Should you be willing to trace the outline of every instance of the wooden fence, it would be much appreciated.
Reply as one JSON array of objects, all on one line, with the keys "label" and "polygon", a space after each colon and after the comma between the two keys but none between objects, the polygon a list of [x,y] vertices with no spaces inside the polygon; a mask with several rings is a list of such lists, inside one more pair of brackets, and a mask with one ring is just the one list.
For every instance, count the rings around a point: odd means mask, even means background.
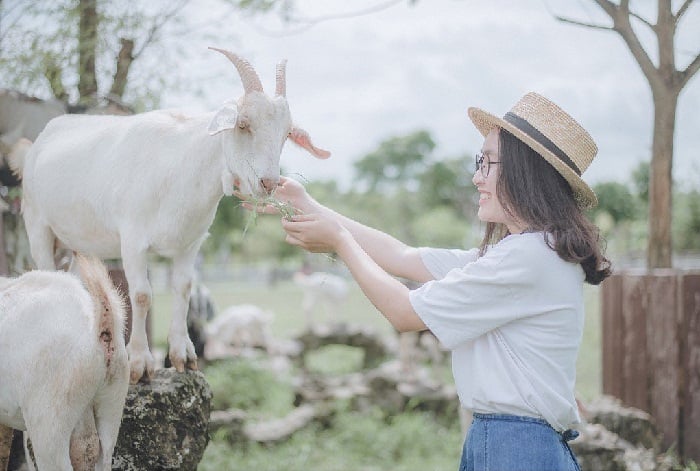
[{"label": "wooden fence", "polygon": [[700,462],[700,270],[659,269],[616,273],[604,281],[601,291],[603,374],[603,392],[621,399],[624,404],[645,410],[653,416],[663,437],[662,445],[667,449],[673,446],[682,457]]}]

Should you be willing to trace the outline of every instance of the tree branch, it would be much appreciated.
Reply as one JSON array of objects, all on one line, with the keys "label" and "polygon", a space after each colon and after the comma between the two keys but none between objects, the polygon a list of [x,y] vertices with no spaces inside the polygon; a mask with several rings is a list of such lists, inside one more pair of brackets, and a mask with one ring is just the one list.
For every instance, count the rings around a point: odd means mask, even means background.
[{"label": "tree branch", "polygon": [[693,2],[695,0],[686,0],[681,6],[677,12],[675,16],[675,20],[676,24],[677,24]]},{"label": "tree branch", "polygon": [[614,28],[609,26],[594,24],[571,19],[563,17],[558,15],[554,15],[554,18],[559,21],[566,23],[590,28],[610,31],[614,31]]},{"label": "tree branch", "polygon": [[681,72],[681,82],[680,88],[681,86],[681,90],[685,85],[700,69],[700,53],[693,60],[686,68],[686,69]]},{"label": "tree branch", "polygon": [[110,95],[122,98],[126,88],[128,80],[128,75],[130,67],[134,59],[133,53],[134,45],[134,41],[130,39],[120,38],[121,48],[118,54],[117,59],[116,69],[110,91]]},{"label": "tree branch", "polygon": [[[613,20],[613,29],[618,32],[625,42],[633,56],[639,65],[646,78],[652,83],[658,81],[658,70],[657,70],[633,29],[630,22],[630,16],[633,15],[629,10],[629,0],[621,0],[620,4],[618,5],[608,0],[594,0]],[[634,17],[639,17],[635,13]]]}]

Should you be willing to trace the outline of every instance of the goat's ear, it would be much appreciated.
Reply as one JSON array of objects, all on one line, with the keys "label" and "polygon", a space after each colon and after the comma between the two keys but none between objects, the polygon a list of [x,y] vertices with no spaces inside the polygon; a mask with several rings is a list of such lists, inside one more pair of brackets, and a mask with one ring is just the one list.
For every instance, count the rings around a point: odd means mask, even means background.
[{"label": "goat's ear", "polygon": [[305,130],[295,127],[294,127],[289,134],[289,138],[296,144],[305,149],[310,153],[317,158],[322,159],[327,159],[331,155],[329,151],[318,148],[313,145],[310,138],[308,134]]},{"label": "goat's ear", "polygon": [[208,129],[209,135],[214,135],[225,130],[236,128],[236,124],[238,115],[238,108],[236,102],[231,101],[225,103],[215,114],[210,123]]}]

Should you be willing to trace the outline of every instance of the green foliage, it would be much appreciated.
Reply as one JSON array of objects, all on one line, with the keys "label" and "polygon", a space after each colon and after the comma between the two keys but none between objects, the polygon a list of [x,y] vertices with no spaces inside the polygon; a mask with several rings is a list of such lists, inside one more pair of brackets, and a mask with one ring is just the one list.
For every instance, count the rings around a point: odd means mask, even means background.
[{"label": "green foliage", "polygon": [[282,415],[290,411],[293,403],[293,393],[289,384],[278,379],[272,371],[258,366],[251,362],[243,361],[223,361],[207,366],[204,372],[213,392],[212,406],[213,410],[241,409],[250,413],[258,412],[262,415]]},{"label": "green foliage", "polygon": [[444,159],[433,163],[419,176],[420,190],[424,204],[428,207],[432,207],[446,205],[452,207],[459,214],[468,218],[473,217],[477,210],[478,192],[472,182],[473,170],[472,171],[473,157],[464,156],[456,159]]},{"label": "green foliage", "polygon": [[640,200],[644,202],[644,204],[648,204],[649,196],[649,187],[651,167],[649,162],[645,161],[639,164],[632,172],[632,178],[635,190]]},{"label": "green foliage", "polygon": [[294,434],[289,441],[270,447],[254,444],[246,446],[239,445],[232,448],[222,440],[213,440],[208,447],[198,469],[205,471],[226,469],[234,471],[255,469],[261,471],[284,469],[290,471],[322,470],[327,471],[345,471],[349,469],[361,469],[367,471],[381,471],[389,469],[397,471],[437,470],[452,469],[457,466],[461,451],[462,437],[457,424],[446,426],[437,422],[428,414],[413,412],[387,418],[379,409],[368,413],[360,413],[344,410],[340,407],[328,428],[312,425]]},{"label": "green foliage", "polygon": [[367,183],[369,190],[404,188],[411,184],[417,177],[419,170],[423,168],[435,146],[434,142],[428,131],[420,130],[404,136],[391,138],[382,142],[377,149],[354,163],[358,181]]},{"label": "green foliage", "polygon": [[676,194],[674,204],[677,216],[674,220],[673,229],[673,236],[676,248],[680,250],[691,251],[700,251],[700,190],[696,189],[687,193],[681,194]]},{"label": "green foliage", "polygon": [[598,213],[605,211],[611,216],[614,224],[632,220],[636,217],[638,210],[636,199],[632,194],[626,185],[618,182],[603,182],[593,186],[593,188],[598,198],[599,203],[593,212],[594,216]]},{"label": "green foliage", "polygon": [[475,241],[469,240],[471,225],[462,217],[458,216],[452,208],[445,206],[439,206],[428,210],[416,216],[411,222],[412,228],[412,233],[415,234],[415,245],[422,246],[442,247],[449,248],[463,248]]},{"label": "green foliage", "polygon": [[309,372],[326,375],[335,375],[346,374],[359,371],[362,369],[364,357],[364,351],[359,348],[346,345],[328,345],[306,354],[305,359],[305,365]]}]

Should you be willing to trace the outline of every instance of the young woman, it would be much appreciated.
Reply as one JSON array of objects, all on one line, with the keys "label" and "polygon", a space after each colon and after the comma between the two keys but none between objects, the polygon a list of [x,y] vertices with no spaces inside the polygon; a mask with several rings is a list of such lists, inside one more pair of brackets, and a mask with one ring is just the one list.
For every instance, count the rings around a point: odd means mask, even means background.
[{"label": "young woman", "polygon": [[[610,264],[603,254],[597,229],[587,219],[582,211],[597,204],[596,195],[580,178],[598,151],[591,137],[575,120],[546,98],[529,92],[502,119],[474,107],[467,110],[472,121],[485,138],[472,180],[480,193],[478,216],[487,225],[481,246],[470,251],[411,247],[384,233],[350,219],[318,203],[294,180],[283,178],[274,196],[297,207],[299,214],[282,222],[287,242],[313,252],[336,252],[368,298],[398,331],[430,330],[452,353],[453,372],[462,406],[472,411],[474,418],[464,445],[460,470],[575,470],[579,467],[567,443],[578,434],[569,428],[580,420],[574,395],[576,358],[581,340],[584,316],[583,283],[598,284],[610,274]],[[394,276],[421,282],[423,286],[411,291]]]}]

